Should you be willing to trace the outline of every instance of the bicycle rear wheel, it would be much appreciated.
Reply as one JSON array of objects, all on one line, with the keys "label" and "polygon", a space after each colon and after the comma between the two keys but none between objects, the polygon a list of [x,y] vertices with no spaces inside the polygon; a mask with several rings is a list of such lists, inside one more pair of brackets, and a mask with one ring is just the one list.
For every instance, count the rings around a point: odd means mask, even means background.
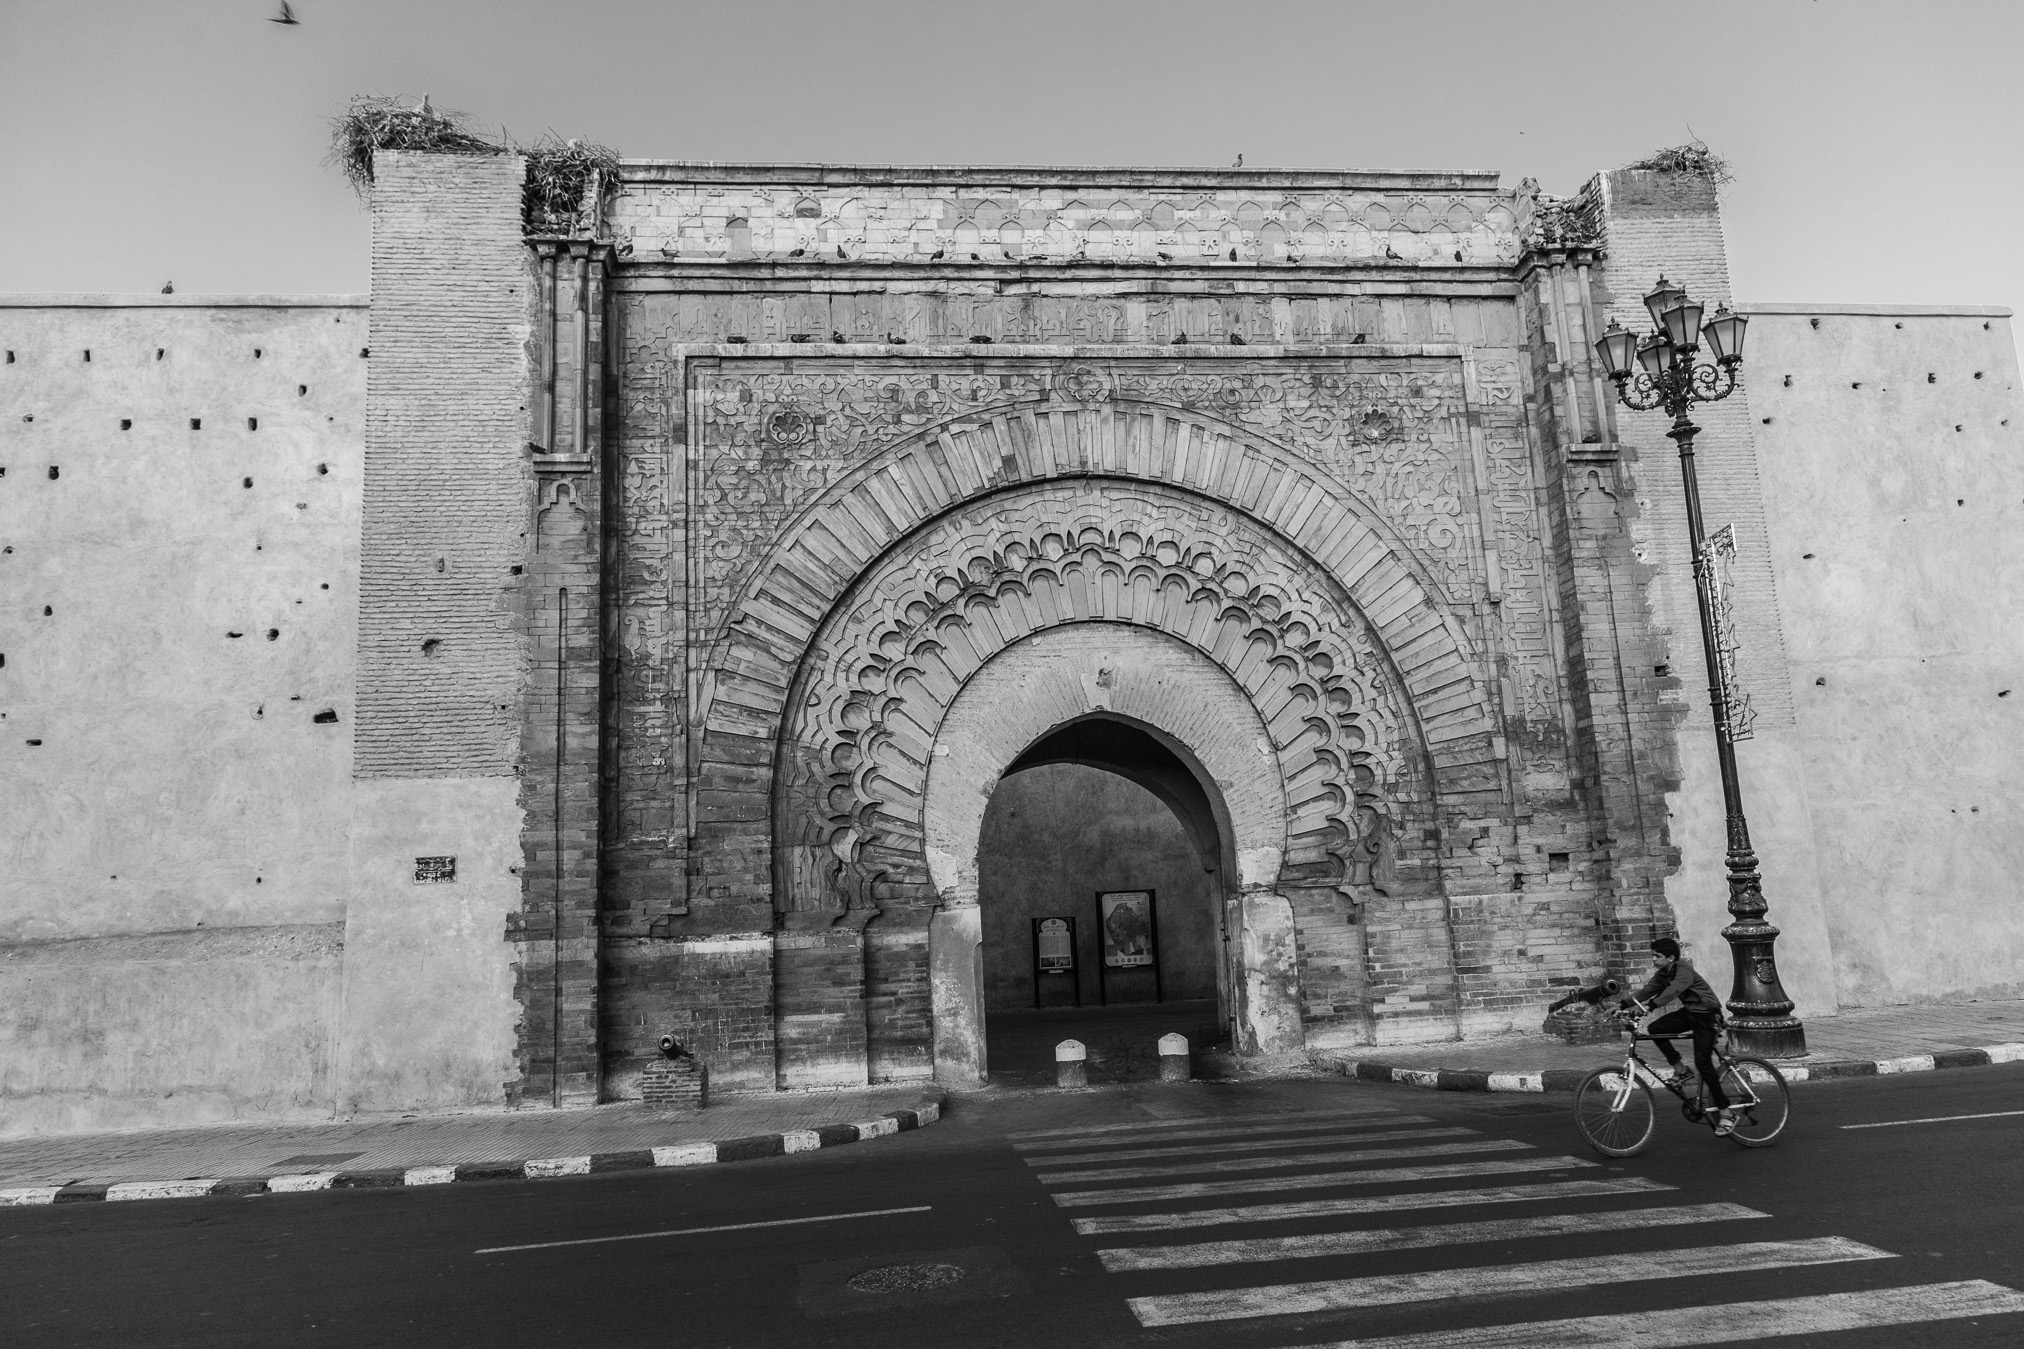
[{"label": "bicycle rear wheel", "polygon": [[1724,1063],[1719,1078],[1722,1090],[1737,1110],[1735,1130],[1728,1136],[1741,1145],[1753,1148],[1770,1145],[1782,1132],[1788,1121],[1790,1110],[1788,1085],[1776,1067],[1768,1062],[1754,1058],[1731,1058]]},{"label": "bicycle rear wheel", "polygon": [[1654,1130],[1656,1114],[1650,1091],[1642,1082],[1627,1078],[1622,1069],[1606,1068],[1594,1070],[1582,1080],[1576,1090],[1575,1111],[1577,1129],[1588,1144],[1604,1156],[1623,1157],[1635,1155],[1646,1146]]}]

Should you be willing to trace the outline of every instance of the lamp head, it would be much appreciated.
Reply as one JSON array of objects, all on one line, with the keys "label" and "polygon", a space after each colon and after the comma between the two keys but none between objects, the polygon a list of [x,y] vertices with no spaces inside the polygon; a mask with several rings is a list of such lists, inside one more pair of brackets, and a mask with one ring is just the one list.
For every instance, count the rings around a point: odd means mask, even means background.
[{"label": "lamp head", "polygon": [[1646,374],[1656,380],[1664,374],[1672,361],[1673,349],[1663,332],[1648,337],[1638,344],[1636,358]]},{"label": "lamp head", "polygon": [[1709,350],[1719,365],[1733,366],[1741,363],[1743,341],[1748,320],[1746,316],[1733,313],[1723,304],[1702,328],[1702,335]]},{"label": "lamp head", "polygon": [[1686,299],[1685,289],[1670,282],[1662,274],[1653,290],[1643,299],[1655,326],[1664,331],[1663,312]]},{"label": "lamp head", "polygon": [[1665,310],[1661,317],[1663,330],[1672,346],[1684,356],[1692,353],[1698,345],[1704,306],[1683,296],[1680,300]]},{"label": "lamp head", "polygon": [[1604,334],[1593,344],[1608,376],[1613,380],[1621,382],[1631,375],[1636,357],[1637,336],[1612,320]]}]

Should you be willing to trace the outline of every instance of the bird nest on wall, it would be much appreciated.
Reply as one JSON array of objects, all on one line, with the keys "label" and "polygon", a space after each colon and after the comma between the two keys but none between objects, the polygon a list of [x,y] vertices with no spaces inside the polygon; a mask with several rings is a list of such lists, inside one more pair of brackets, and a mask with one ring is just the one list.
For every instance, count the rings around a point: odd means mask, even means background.
[{"label": "bird nest on wall", "polygon": [[504,154],[506,147],[465,129],[463,114],[434,109],[425,94],[419,105],[410,106],[394,96],[354,96],[345,113],[334,119],[330,161],[336,164],[362,197],[373,183],[373,156],[379,150],[390,150],[472,155]]},{"label": "bird nest on wall", "polygon": [[1696,141],[1662,150],[1644,159],[1624,166],[1627,170],[1645,170],[1698,175],[1716,184],[1733,181],[1734,175],[1727,160],[1714,153],[1704,142]]},{"label": "bird nest on wall", "polygon": [[529,234],[557,234],[582,232],[597,216],[591,193],[603,193],[615,180],[619,158],[609,147],[574,139],[564,141],[551,132],[533,147],[524,151],[527,162],[523,201],[523,224]]},{"label": "bird nest on wall", "polygon": [[532,147],[520,147],[502,130],[496,141],[469,130],[463,114],[432,107],[426,93],[418,105],[388,96],[355,96],[344,114],[334,119],[331,158],[362,197],[373,184],[373,156],[383,150],[479,156],[518,153],[527,159],[523,199],[523,227],[529,234],[565,234],[585,231],[594,225],[596,200],[615,180],[619,159],[611,148],[580,140],[564,140],[551,131]]}]

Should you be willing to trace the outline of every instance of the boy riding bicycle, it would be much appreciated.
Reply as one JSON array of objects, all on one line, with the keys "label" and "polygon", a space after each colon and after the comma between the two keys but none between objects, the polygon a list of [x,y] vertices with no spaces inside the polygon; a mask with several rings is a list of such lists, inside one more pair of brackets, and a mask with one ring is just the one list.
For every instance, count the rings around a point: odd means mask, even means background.
[{"label": "boy riding bicycle", "polygon": [[[1715,1134],[1726,1137],[1736,1129],[1736,1113],[1723,1090],[1711,1056],[1721,1028],[1722,1006],[1710,987],[1685,957],[1676,939],[1661,936],[1649,945],[1655,955],[1653,977],[1639,991],[1623,1000],[1625,1006],[1635,1006],[1641,1016],[1677,998],[1679,1009],[1650,1022],[1645,1034],[1657,1037],[1691,1033],[1695,1066],[1707,1088],[1716,1119]],[[1670,1039],[1655,1040],[1672,1069],[1668,1080],[1676,1086],[1692,1080],[1692,1073],[1683,1067],[1679,1052]]]}]

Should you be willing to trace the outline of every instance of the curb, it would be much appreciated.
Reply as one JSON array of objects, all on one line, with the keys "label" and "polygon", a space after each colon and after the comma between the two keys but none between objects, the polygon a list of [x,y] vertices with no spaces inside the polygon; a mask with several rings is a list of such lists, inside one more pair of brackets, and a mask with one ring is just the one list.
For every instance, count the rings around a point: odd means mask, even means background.
[{"label": "curb", "polygon": [[[1317,1054],[1310,1059],[1318,1069],[1357,1079],[1449,1091],[1526,1092],[1572,1092],[1592,1069],[1549,1069],[1526,1072],[1404,1068],[1380,1062]],[[2024,1061],[2024,1041],[1879,1060],[1839,1060],[1775,1066],[1788,1082],[1873,1076]]]},{"label": "curb", "polygon": [[367,1189],[427,1186],[478,1180],[546,1178],[738,1161],[817,1150],[923,1128],[940,1120],[947,1094],[937,1087],[924,1095],[917,1107],[888,1112],[862,1121],[710,1142],[698,1142],[586,1155],[252,1177],[124,1182],[75,1182],[64,1185],[0,1189],[0,1207],[96,1202],[299,1193],[336,1189]]}]

